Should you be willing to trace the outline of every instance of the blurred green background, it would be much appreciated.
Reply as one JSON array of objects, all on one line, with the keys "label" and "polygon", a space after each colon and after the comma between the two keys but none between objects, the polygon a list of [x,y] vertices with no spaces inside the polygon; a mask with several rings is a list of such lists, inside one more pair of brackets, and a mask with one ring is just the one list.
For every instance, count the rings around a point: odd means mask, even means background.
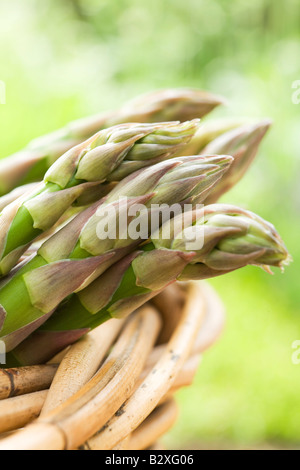
[{"label": "blurred green background", "polygon": [[33,138],[63,126],[70,120],[116,107],[138,94],[159,88],[187,86],[206,89],[226,97],[229,105],[213,112],[209,118],[224,116],[270,117],[274,123],[261,148],[259,155],[246,176],[223,200],[252,210],[274,223],[287,244],[295,262],[283,274],[276,272],[273,277],[253,266],[211,281],[224,301],[227,312],[226,328],[218,343],[205,354],[193,386],[179,392],[180,417],[175,428],[163,439],[167,448],[299,448],[300,436],[300,366],[292,363],[292,342],[300,339],[299,274],[300,246],[300,164],[300,104],[292,103],[293,83],[300,78],[300,1],[244,0],[152,0],[148,3],[137,0],[42,0],[0,0],[0,79],[6,83],[6,105],[0,105],[1,140],[0,152],[3,157],[21,148]]}]

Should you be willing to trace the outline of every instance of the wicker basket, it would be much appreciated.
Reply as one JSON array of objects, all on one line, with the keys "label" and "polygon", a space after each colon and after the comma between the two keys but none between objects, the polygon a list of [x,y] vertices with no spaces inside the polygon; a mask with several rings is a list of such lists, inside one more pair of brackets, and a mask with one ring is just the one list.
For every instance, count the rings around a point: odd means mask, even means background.
[{"label": "wicker basket", "polygon": [[173,395],[180,387],[191,385],[203,352],[216,340],[222,330],[224,318],[223,307],[214,290],[205,282],[172,285],[126,320],[112,320],[94,330],[47,364],[38,366],[0,371],[0,450],[13,450],[116,449],[138,450],[158,447],[157,440],[173,426],[177,416],[177,408]]}]

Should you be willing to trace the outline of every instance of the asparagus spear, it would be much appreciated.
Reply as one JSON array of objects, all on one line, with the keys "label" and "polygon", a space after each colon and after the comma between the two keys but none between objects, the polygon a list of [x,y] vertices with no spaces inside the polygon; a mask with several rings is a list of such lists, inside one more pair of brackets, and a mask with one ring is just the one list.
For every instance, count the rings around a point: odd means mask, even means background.
[{"label": "asparagus spear", "polygon": [[228,132],[245,125],[249,123],[245,119],[239,118],[232,119],[230,118],[223,118],[219,119],[210,119],[202,122],[188,144],[182,149],[177,152],[175,156],[194,155],[202,153],[205,147],[220,136]]},{"label": "asparagus spear", "polygon": [[186,143],[196,131],[198,119],[180,124],[176,123],[146,124],[123,124],[106,129],[99,132],[83,143],[69,150],[50,167],[41,183],[30,192],[25,194],[3,209],[0,219],[1,224],[0,245],[0,274],[6,274],[14,266],[32,241],[54,225],[75,200],[81,196],[85,190],[95,188],[99,191],[99,184],[104,185],[112,181],[119,180],[138,169],[171,157],[175,151]]},{"label": "asparagus spear", "polygon": [[[227,175],[219,184],[215,192],[211,194],[210,203],[214,202],[226,191],[239,181],[256,155],[259,145],[271,122],[267,120],[252,122],[243,119],[226,119],[210,120],[202,123],[191,138],[190,141],[183,146],[182,150],[176,152],[176,156],[180,156],[217,153],[232,155],[236,161]],[[87,188],[83,194],[75,201],[76,205],[83,206],[92,203],[108,194],[117,182],[111,182],[110,184],[98,185]],[[17,188],[0,198],[0,211],[2,209],[32,188],[37,187],[38,183],[31,183]]]},{"label": "asparagus spear", "polygon": [[[243,124],[243,120],[239,119],[220,119],[218,120],[210,120],[206,122],[202,122],[188,143],[186,143],[183,149],[176,152],[176,157],[181,156],[196,155],[202,153],[203,149],[212,141],[224,133],[239,127]],[[107,195],[116,183],[112,181],[110,184],[93,186],[87,190],[76,200],[76,204],[85,205],[94,202],[104,196]],[[38,187],[38,182],[21,185],[17,187],[7,194],[0,196],[0,210],[2,210],[10,203],[31,190]],[[0,164],[0,173],[1,171],[1,162]]]},{"label": "asparagus spear", "polygon": [[[270,126],[271,122],[267,120],[252,122],[248,122],[244,119],[227,119],[210,120],[202,123],[190,140],[181,150],[176,152],[176,156],[181,156],[203,154],[225,153],[233,156],[235,161],[230,170],[211,194],[208,203],[216,202],[219,198],[240,180],[248,168],[255,157],[261,141]],[[107,195],[115,185],[116,181],[109,184],[92,186],[86,190],[76,201],[76,205],[83,206],[91,203]],[[20,196],[26,193],[31,188],[37,187],[37,183],[31,183],[17,188],[6,195],[0,197],[0,210],[1,210]]]},{"label": "asparagus spear", "polygon": [[230,169],[221,181],[217,184],[206,202],[208,204],[217,202],[221,196],[233,187],[244,175],[256,156],[260,144],[272,122],[266,119],[258,122],[240,126],[225,133],[208,143],[200,153],[222,153],[228,153],[234,157],[234,161]]},{"label": "asparagus spear", "polygon": [[202,117],[224,102],[222,99],[210,93],[193,89],[168,89],[141,96],[122,107],[118,111],[104,113],[70,123],[66,127],[48,135],[34,140],[23,150],[2,160],[0,164],[0,195],[5,194],[18,186],[43,179],[45,173],[55,160],[68,150],[84,141],[101,129],[125,122],[144,122],[183,121]]},{"label": "asparagus spear", "polygon": [[[141,241],[142,236],[133,238],[122,232],[120,236],[99,237],[97,229],[100,220],[99,209],[111,215],[113,222],[117,213],[120,220],[127,216],[129,208],[137,203],[144,204],[147,209],[145,216],[152,218],[152,202],[155,206],[154,214],[159,204],[197,204],[203,201],[213,186],[228,168],[232,161],[230,156],[196,156],[192,157],[181,157],[160,163],[129,176],[112,191],[105,201],[99,201],[80,213],[61,229],[46,240],[38,250],[37,254],[4,278],[0,284],[0,339],[5,341],[7,352],[13,348],[39,326],[49,317],[60,302],[75,291],[82,289],[103,272],[113,263],[134,249]],[[148,238],[152,227],[149,223],[144,238]],[[133,214],[128,220],[127,225],[137,216]]]},{"label": "asparagus spear", "polygon": [[[61,304],[49,319],[10,354],[9,360],[21,364],[37,364],[47,360],[60,350],[90,330],[111,318],[118,318],[126,316],[176,280],[189,280],[204,279],[221,275],[251,264],[260,266],[270,272],[270,266],[284,267],[291,259],[283,242],[273,226],[255,214],[235,206],[214,204],[192,212],[190,224],[182,227],[182,216],[176,216],[171,227],[170,235],[167,239],[162,236],[165,226],[161,227],[158,233],[153,235],[151,241],[139,249],[123,258],[95,280],[87,287],[69,298],[66,302]],[[190,249],[191,233],[203,241],[198,248]]]}]

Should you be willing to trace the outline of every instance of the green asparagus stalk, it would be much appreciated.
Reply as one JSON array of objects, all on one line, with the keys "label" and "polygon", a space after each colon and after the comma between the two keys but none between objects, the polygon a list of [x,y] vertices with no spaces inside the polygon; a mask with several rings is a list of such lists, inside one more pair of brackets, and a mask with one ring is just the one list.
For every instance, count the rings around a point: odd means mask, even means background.
[{"label": "green asparagus stalk", "polygon": [[[193,157],[181,157],[160,163],[130,175],[113,190],[104,201],[99,201],[80,213],[61,229],[45,241],[34,256],[3,279],[0,285],[0,339],[5,342],[7,351],[11,350],[47,319],[61,301],[74,292],[84,288],[116,261],[135,249],[143,238],[147,239],[152,229],[151,224],[147,225],[147,231],[134,238],[129,236],[129,224],[139,216],[135,214],[127,214],[134,204],[143,204],[146,209],[144,216],[152,221],[152,207],[154,207],[153,215],[157,215],[157,207],[161,204],[173,205],[174,203],[195,205],[203,202],[215,184],[228,168],[232,161],[231,156],[195,156]],[[125,227],[120,227],[119,233],[103,237],[99,237],[98,226],[103,217],[103,210],[108,214],[107,226],[113,226],[114,220],[124,220],[124,216],[128,216]],[[157,227],[164,220],[158,217]]]},{"label": "green asparagus stalk", "polygon": [[64,128],[31,142],[25,149],[0,161],[0,195],[5,194],[18,186],[28,183],[42,180],[47,170],[63,153],[86,140],[100,130],[120,123],[133,122],[147,122],[184,121],[202,117],[224,102],[221,98],[209,93],[200,90],[188,89],[168,89],[143,95],[128,103],[119,110],[105,113],[76,121],[71,123]]},{"label": "green asparagus stalk", "polygon": [[[146,245],[123,258],[95,280],[87,287],[69,298],[66,302],[62,303],[49,319],[27,339],[11,352],[9,359],[14,364],[36,364],[46,361],[59,351],[76,339],[100,324],[112,318],[120,318],[126,316],[176,280],[182,281],[204,279],[221,275],[248,265],[260,266],[270,272],[270,266],[282,267],[289,263],[290,257],[283,242],[273,226],[255,214],[234,206],[215,204],[191,212],[191,218],[189,224],[183,225],[182,214],[175,217],[171,225],[167,222],[169,233],[168,239],[164,237],[164,224]],[[197,243],[191,246],[192,239]]]},{"label": "green asparagus stalk", "polygon": [[47,172],[43,181],[29,193],[25,194],[4,208],[1,213],[0,256],[0,274],[6,274],[14,266],[33,240],[52,227],[72,204],[77,199],[87,190],[95,189],[99,192],[99,185],[110,187],[109,182],[123,179],[127,175],[139,169],[153,164],[167,158],[171,158],[175,151],[189,141],[197,128],[198,120],[183,123],[137,124],[123,124],[100,131],[88,140],[68,151],[53,164]]}]

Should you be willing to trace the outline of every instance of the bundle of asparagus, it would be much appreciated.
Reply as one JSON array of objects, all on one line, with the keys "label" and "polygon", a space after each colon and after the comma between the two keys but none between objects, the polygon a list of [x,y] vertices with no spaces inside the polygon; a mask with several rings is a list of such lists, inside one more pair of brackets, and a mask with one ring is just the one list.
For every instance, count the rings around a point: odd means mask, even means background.
[{"label": "bundle of asparagus", "polygon": [[87,190],[96,191],[96,199],[106,194],[107,182],[119,180],[139,169],[171,157],[176,150],[189,141],[197,126],[197,120],[180,124],[125,124],[109,128],[99,132],[83,143],[73,148],[58,159],[45,174],[44,179],[38,186],[6,206],[1,213],[2,232],[0,236],[0,274],[6,274],[16,264],[20,257],[34,239],[53,226],[72,204]]},{"label": "bundle of asparagus", "polygon": [[[1,339],[6,343],[7,352],[12,349],[33,330],[43,323],[62,300],[76,290],[81,289],[102,273],[113,263],[134,249],[142,240],[133,239],[123,234],[119,238],[109,237],[102,239],[98,237],[97,228],[100,218],[97,212],[101,207],[111,214],[113,221],[117,212],[119,218],[125,218],[131,206],[137,203],[149,206],[146,216],[151,218],[153,212],[151,205],[157,203],[172,204],[201,203],[209,191],[231,163],[232,158],[224,156],[197,156],[193,157],[180,157],[171,161],[163,162],[129,176],[109,194],[105,201],[101,200],[88,207],[44,242],[35,255],[3,280],[0,287],[0,302],[2,309]],[[148,230],[144,238],[149,236]],[[125,194],[128,199],[122,199]],[[19,295],[15,296],[17,290]]]},{"label": "bundle of asparagus", "polygon": [[[199,280],[221,275],[250,264],[261,266],[268,271],[270,266],[284,267],[288,259],[288,253],[282,241],[273,226],[251,212],[229,205],[217,204],[207,206],[203,209],[192,211],[192,219],[189,226],[185,226],[182,232],[182,215],[175,216],[170,228],[170,235],[167,239],[161,236],[164,230],[164,224],[160,229],[158,235],[154,233],[149,242],[139,249],[128,255],[108,269],[84,289],[68,298],[42,326],[16,348],[10,356],[13,363],[26,364],[33,364],[47,361],[62,348],[100,324],[112,318],[123,318],[159,293],[166,287],[177,280]],[[199,248],[188,249],[191,231],[195,231],[203,241]],[[170,225],[168,220],[165,224]]]},{"label": "bundle of asparagus", "polygon": [[[42,363],[98,325],[111,318],[126,316],[175,281],[202,279],[221,275],[250,264],[260,266],[269,271],[271,265],[282,268],[290,259],[286,247],[273,226],[253,213],[234,206],[214,203],[242,177],[257,153],[259,145],[270,125],[270,121],[246,122],[242,120],[211,120],[199,125],[199,118],[221,103],[221,99],[197,90],[167,90],[140,98],[120,110],[66,128],[20,154],[22,158],[10,157],[0,170],[0,182],[6,164],[7,190],[20,182],[26,182],[43,177],[42,183],[17,188],[0,200],[2,228],[0,240],[1,251],[0,268],[3,277],[0,283],[0,338],[6,345],[8,365]],[[99,236],[99,221],[106,213],[105,225],[115,228]],[[167,210],[167,219],[160,208],[174,206],[181,208],[188,206],[188,211],[177,213]],[[76,144],[59,158],[54,149],[68,148]],[[166,119],[193,119],[185,122],[158,122]],[[75,204],[80,205],[75,216],[69,208]],[[42,239],[35,253],[33,240]],[[55,159],[44,175],[36,169],[44,169]],[[131,228],[144,227],[132,234]],[[198,243],[189,243],[194,236]]]}]

